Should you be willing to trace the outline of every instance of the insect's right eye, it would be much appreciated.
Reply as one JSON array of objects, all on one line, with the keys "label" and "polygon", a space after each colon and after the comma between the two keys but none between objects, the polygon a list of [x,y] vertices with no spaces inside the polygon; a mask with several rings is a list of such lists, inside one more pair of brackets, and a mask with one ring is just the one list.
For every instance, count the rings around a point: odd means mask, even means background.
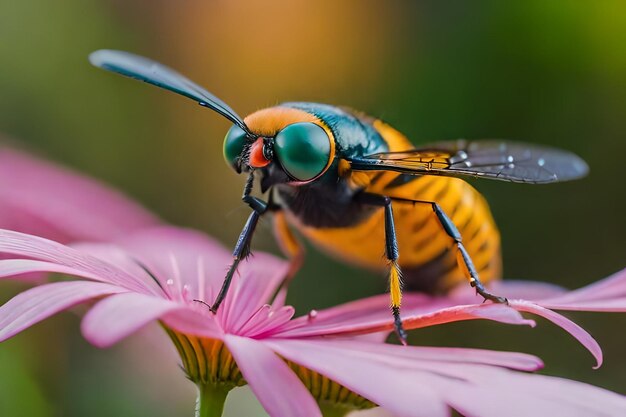
[{"label": "insect's right eye", "polygon": [[241,154],[246,141],[246,132],[236,125],[233,125],[228,132],[225,137],[223,148],[224,157],[227,163],[236,170],[238,165],[237,162]]}]

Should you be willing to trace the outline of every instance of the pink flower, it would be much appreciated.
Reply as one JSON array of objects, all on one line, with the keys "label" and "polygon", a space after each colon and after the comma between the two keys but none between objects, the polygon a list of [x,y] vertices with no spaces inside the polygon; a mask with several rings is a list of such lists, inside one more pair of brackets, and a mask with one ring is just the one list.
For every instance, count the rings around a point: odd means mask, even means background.
[{"label": "pink flower", "polygon": [[[34,272],[56,272],[84,279],[43,284],[17,295],[0,308],[0,340],[4,340],[59,311],[90,300],[98,300],[82,320],[82,333],[93,345],[107,347],[158,319],[176,345],[189,378],[200,387],[201,408],[210,398],[219,403],[231,388],[247,383],[272,417],[321,416],[321,410],[369,408],[376,404],[399,416],[447,416],[450,406],[469,416],[500,416],[509,409],[521,415],[625,415],[626,399],[616,394],[573,381],[517,372],[538,370],[542,365],[540,359],[526,354],[469,349],[404,347],[379,342],[377,335],[392,329],[386,298],[377,296],[293,319],[294,309],[272,298],[286,271],[286,263],[262,252],[243,264],[223,305],[215,316],[201,301],[211,301],[218,291],[231,255],[217,244],[200,233],[172,228],[154,228],[115,240],[115,244],[81,244],[70,247],[46,239],[10,231],[0,231],[0,252],[20,258],[0,260],[0,278]],[[605,281],[568,294],[555,289],[549,297],[535,302],[513,301],[511,306],[469,303],[456,306],[454,298],[433,298],[417,295],[409,296],[404,307],[407,330],[458,320],[487,319],[513,324],[533,324],[514,309],[541,314],[572,333],[599,358],[599,347],[585,331],[546,307],[568,309],[626,311],[626,273],[621,273]]]},{"label": "pink flower", "polygon": [[82,240],[105,241],[137,229],[156,225],[160,222],[156,217],[143,208],[120,193],[109,188],[95,180],[80,175],[70,170],[53,164],[6,146],[0,146],[0,228],[10,229],[48,238],[63,243]]}]

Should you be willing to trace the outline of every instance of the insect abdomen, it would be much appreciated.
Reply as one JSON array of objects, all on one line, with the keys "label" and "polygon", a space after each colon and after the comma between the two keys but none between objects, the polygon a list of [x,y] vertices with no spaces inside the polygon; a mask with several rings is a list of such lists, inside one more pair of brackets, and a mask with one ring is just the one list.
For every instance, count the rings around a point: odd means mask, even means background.
[{"label": "insect abdomen", "polygon": [[[501,272],[500,237],[486,201],[473,187],[466,182],[455,178],[431,176],[409,176],[387,171],[358,172],[359,184],[367,184],[365,191],[376,194],[408,200],[434,201],[445,211],[459,229],[466,247],[476,267],[483,282],[500,278]],[[402,269],[406,289],[434,292],[442,292],[467,279],[457,263],[457,249],[450,237],[446,234],[429,204],[393,201],[393,210],[400,254],[399,263]],[[387,265],[384,256],[384,220],[383,209],[376,209],[371,215],[348,227],[324,228],[301,227],[302,232],[315,243],[330,254],[345,261],[373,269],[383,269]],[[376,120],[371,122],[388,144],[391,151],[400,151],[410,149],[414,146],[400,133],[386,124]]]},{"label": "insect abdomen", "polygon": [[[483,282],[500,278],[501,272],[500,237],[485,199],[469,184],[459,179],[430,176],[419,177],[406,183],[398,185],[401,176],[396,176],[379,189],[381,194],[404,199],[436,202],[452,220],[461,234],[465,245]],[[425,290],[437,292],[447,290],[457,283],[467,279],[458,265],[456,246],[445,232],[430,204],[398,202],[394,202],[394,216],[398,237],[400,252],[399,262],[403,270],[405,284],[407,290]]]},{"label": "insect abdomen", "polygon": [[[483,282],[501,278],[501,265],[500,236],[486,201],[471,185],[464,181],[456,178],[432,176],[411,176],[388,172],[373,177],[367,191],[401,199],[436,202],[451,219],[458,229]],[[403,270],[405,288],[409,290],[424,290],[432,292],[444,291],[467,278],[458,265],[456,247],[439,222],[430,204],[418,203],[404,203],[397,201],[394,205],[394,219],[397,231],[400,251],[399,263]],[[381,121],[376,121],[372,124],[381,134],[393,151],[401,151],[413,148],[408,140],[399,132]]]}]

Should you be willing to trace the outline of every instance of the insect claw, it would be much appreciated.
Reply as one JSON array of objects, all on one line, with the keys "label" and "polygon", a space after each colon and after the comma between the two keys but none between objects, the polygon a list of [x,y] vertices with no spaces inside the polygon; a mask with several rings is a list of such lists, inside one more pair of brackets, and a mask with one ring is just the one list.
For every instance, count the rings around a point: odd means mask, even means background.
[{"label": "insect claw", "polygon": [[394,318],[394,322],[395,332],[400,342],[403,346],[407,346],[407,336],[406,332],[403,327],[402,321],[401,320],[399,307],[395,306],[391,308],[392,310]]},{"label": "insect claw", "polygon": [[402,327],[396,327],[395,331],[398,338],[400,342],[403,346],[407,346],[408,345],[406,332],[405,331]]}]

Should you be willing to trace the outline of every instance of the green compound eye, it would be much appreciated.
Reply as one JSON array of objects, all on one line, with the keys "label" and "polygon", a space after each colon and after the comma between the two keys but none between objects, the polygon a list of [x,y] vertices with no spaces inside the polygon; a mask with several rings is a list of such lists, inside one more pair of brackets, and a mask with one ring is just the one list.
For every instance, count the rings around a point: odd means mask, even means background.
[{"label": "green compound eye", "polygon": [[228,132],[225,137],[223,148],[224,157],[227,163],[236,169],[237,165],[237,161],[240,156],[244,146],[246,142],[246,132],[236,125],[233,125]]},{"label": "green compound eye", "polygon": [[330,156],[331,148],[330,139],[325,130],[316,123],[297,123],[287,126],[276,135],[274,148],[280,162],[289,175],[300,181],[306,181],[312,179],[321,174],[328,163]]}]

